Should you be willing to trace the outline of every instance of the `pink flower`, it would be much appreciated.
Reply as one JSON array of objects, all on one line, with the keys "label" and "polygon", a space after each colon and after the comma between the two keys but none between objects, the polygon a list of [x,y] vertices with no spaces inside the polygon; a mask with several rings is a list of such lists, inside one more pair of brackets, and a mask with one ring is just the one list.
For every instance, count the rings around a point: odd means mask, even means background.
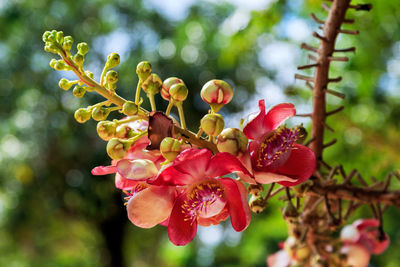
[{"label": "pink flower", "polygon": [[250,221],[250,211],[247,201],[247,193],[243,184],[236,180],[229,178],[218,178],[218,177],[237,171],[243,172],[250,176],[250,174],[237,158],[228,153],[219,153],[213,156],[209,150],[205,149],[193,149],[184,150],[174,161],[173,164],[162,171],[153,184],[175,186],[179,187],[179,194],[173,206],[169,220],[168,229],[169,239],[176,245],[184,245],[190,242],[196,234],[197,230],[197,225],[206,226],[213,224],[217,224],[221,221],[226,219],[230,215],[233,228],[237,231],[242,231],[246,229]]},{"label": "pink flower", "polygon": [[[311,176],[316,166],[316,161],[314,153],[308,148],[302,145],[295,143],[299,136],[299,131],[297,128],[291,129],[284,126],[280,126],[285,120],[295,115],[296,111],[293,105],[289,103],[284,103],[274,106],[266,114],[264,100],[259,100],[259,113],[250,121],[244,126],[243,133],[251,140],[249,143],[249,155],[244,155],[242,160],[250,170],[252,169],[255,179],[259,183],[266,184],[276,182],[284,186],[292,186],[303,182]],[[250,178],[241,176],[246,182],[253,183]]]},{"label": "pink flower", "polygon": [[287,251],[282,249],[270,255],[267,258],[266,262],[268,267],[286,267],[290,266],[292,260],[291,259]]}]

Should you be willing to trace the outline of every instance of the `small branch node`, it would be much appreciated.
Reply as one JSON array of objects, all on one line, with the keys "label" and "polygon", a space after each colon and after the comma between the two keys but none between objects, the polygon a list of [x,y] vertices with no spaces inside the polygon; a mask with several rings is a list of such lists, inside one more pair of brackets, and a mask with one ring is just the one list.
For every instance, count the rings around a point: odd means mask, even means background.
[{"label": "small branch node", "polygon": [[333,139],[333,140],[323,145],[323,148],[326,148],[333,145],[337,142],[337,139]]},{"label": "small branch node", "polygon": [[325,92],[327,93],[343,99],[345,98],[345,94],[341,93],[340,92],[328,89],[326,89]]},{"label": "small branch node", "polygon": [[301,48],[309,51],[316,52],[317,52],[318,49],[315,47],[309,45],[305,43],[302,43],[301,46]]},{"label": "small branch node", "polygon": [[339,49],[334,49],[334,52],[355,52],[356,50],[356,48],[354,47],[349,47],[351,48]]},{"label": "small branch node", "polygon": [[323,24],[326,22],[322,20],[316,17],[317,16],[313,13],[311,13],[310,16],[316,23]]},{"label": "small branch node", "polygon": [[312,113],[309,113],[305,114],[297,114],[294,116],[299,117],[312,117]]},{"label": "small branch node", "polygon": [[307,81],[306,84],[306,85],[309,89],[313,90],[313,87],[311,83]]},{"label": "small branch node", "polygon": [[343,110],[344,108],[344,106],[341,106],[331,111],[327,112],[326,111],[326,116],[330,116],[339,112]]},{"label": "small branch node", "polygon": [[337,29],[338,33],[347,34],[354,35],[358,35],[359,33],[359,31],[357,30],[350,30],[338,29],[338,31]]},{"label": "small branch node", "polygon": [[340,75],[339,77],[335,78],[328,79],[328,83],[333,82],[339,82],[343,79],[342,78]]},{"label": "small branch node", "polygon": [[322,122],[322,125],[328,130],[332,132],[335,132],[335,130],[324,122]]},{"label": "small branch node", "polygon": [[305,80],[306,81],[310,82],[314,82],[314,77],[305,76],[300,74],[295,74],[295,79]]},{"label": "small branch node", "polygon": [[349,5],[349,8],[356,9],[354,10],[361,11],[370,11],[372,8],[372,4],[359,4],[357,5]]},{"label": "small branch node", "polygon": [[313,61],[318,61],[317,57],[313,56],[315,55],[308,54],[308,58]]},{"label": "small branch node", "polygon": [[327,38],[323,36],[322,36],[316,32],[312,32],[314,33],[312,35],[318,39],[322,40],[320,41],[328,42]]},{"label": "small branch node", "polygon": [[336,61],[347,62],[349,60],[348,57],[328,57],[328,60],[331,61]]},{"label": "small branch node", "polygon": [[319,63],[313,63],[315,64],[311,64],[300,66],[297,67],[298,70],[306,69],[319,66]]},{"label": "small branch node", "polygon": [[345,24],[353,24],[354,23],[354,19],[344,19],[343,22]]},{"label": "small branch node", "polygon": [[327,4],[323,3],[321,5],[323,9],[327,11],[328,13],[330,10],[330,8]]},{"label": "small branch node", "polygon": [[311,143],[315,141],[316,139],[317,138],[313,137],[311,139],[307,141],[304,145],[308,147]]}]

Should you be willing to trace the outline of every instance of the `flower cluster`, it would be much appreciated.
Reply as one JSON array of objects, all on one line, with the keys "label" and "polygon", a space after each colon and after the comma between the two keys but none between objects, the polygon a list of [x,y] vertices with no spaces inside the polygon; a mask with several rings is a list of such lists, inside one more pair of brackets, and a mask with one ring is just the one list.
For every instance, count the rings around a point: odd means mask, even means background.
[{"label": "flower cluster", "polygon": [[[169,239],[176,245],[184,245],[190,242],[196,234],[198,225],[205,226],[218,224],[229,217],[233,228],[237,231],[243,231],[248,227],[251,217],[245,182],[261,189],[263,184],[278,183],[282,186],[287,187],[299,184],[311,177],[316,164],[314,153],[308,148],[300,144],[301,134],[299,127],[289,128],[283,125],[284,121],[297,113],[294,106],[288,103],[276,105],[266,112],[264,100],[259,100],[259,113],[251,114],[242,128],[225,128],[224,118],[217,112],[233,98],[233,89],[227,82],[220,80],[212,80],[206,83],[201,90],[201,98],[210,105],[210,111],[201,119],[198,134],[187,131],[183,106],[189,92],[183,80],[173,77],[162,80],[153,70],[150,63],[143,61],[137,67],[138,82],[135,99],[131,101],[123,99],[116,93],[118,74],[114,69],[119,63],[120,57],[114,53],[108,56],[98,83],[94,79],[94,74],[83,69],[84,56],[89,50],[87,43],[78,43],[76,55],[71,54],[73,40],[71,36],[64,37],[62,32],[53,31],[44,33],[45,50],[60,56],[59,60],[53,59],[49,64],[57,70],[73,71],[78,77],[77,81],[60,80],[59,86],[66,91],[76,83],[73,93],[77,97],[82,97],[85,93],[94,91],[108,99],[87,108],[79,108],[75,113],[76,120],[81,124],[92,118],[98,122],[97,131],[101,139],[107,141],[107,153],[112,160],[110,166],[98,166],[91,171],[95,175],[115,174],[115,187],[125,192],[128,218],[134,225],[144,228],[150,228],[160,224],[168,227]],[[155,97],[158,94],[169,103],[165,113],[157,110]],[[151,113],[141,107],[143,100],[140,96],[142,90],[150,101]],[[106,120],[111,111],[123,113],[125,117],[111,121]],[[169,114],[174,106],[178,109],[179,122]]]}]

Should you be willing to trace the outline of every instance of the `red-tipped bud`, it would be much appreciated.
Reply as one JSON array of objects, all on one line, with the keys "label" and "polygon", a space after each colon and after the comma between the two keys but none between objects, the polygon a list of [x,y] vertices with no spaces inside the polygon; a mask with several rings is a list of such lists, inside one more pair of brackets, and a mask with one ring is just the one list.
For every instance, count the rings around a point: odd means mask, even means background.
[{"label": "red-tipped bud", "polygon": [[184,101],[187,97],[188,95],[188,91],[187,87],[183,84],[176,84],[172,86],[171,85],[170,92],[171,98],[175,101],[180,102]]},{"label": "red-tipped bud", "polygon": [[175,77],[171,77],[164,80],[164,81],[162,85],[161,91],[161,95],[165,100],[169,101],[170,99],[170,90],[173,85],[180,84],[184,84],[184,82],[180,79]]},{"label": "red-tipped bud", "polygon": [[160,151],[164,157],[166,159],[169,161],[173,161],[180,153],[182,149],[182,146],[179,140],[175,139],[171,137],[168,137],[164,138],[160,145]]},{"label": "red-tipped bud", "polygon": [[210,105],[214,112],[216,112],[224,105],[230,102],[233,96],[233,90],[231,86],[226,82],[222,80],[211,80],[204,85],[201,90],[201,96],[204,101]]},{"label": "red-tipped bud", "polygon": [[237,156],[242,152],[246,151],[248,143],[248,138],[245,136],[243,132],[238,129],[234,128],[227,128],[222,131],[218,137],[216,142],[218,150],[221,152],[226,152],[230,153],[235,156]]}]

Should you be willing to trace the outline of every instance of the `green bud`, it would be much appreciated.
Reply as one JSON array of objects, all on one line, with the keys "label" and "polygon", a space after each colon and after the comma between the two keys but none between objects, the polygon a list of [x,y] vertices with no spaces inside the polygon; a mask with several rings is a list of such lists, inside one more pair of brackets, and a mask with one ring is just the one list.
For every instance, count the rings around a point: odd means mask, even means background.
[{"label": "green bud", "polygon": [[78,86],[75,86],[73,90],[73,94],[75,97],[82,98],[84,95],[86,91],[85,87],[80,86],[76,85]]},{"label": "green bud", "polygon": [[120,56],[116,53],[110,53],[112,54],[108,55],[107,59],[106,64],[105,64],[108,69],[116,67],[120,62]]},{"label": "green bud", "polygon": [[66,36],[65,38],[64,36],[63,48],[64,50],[69,51],[71,50],[73,43],[73,38],[70,36]]},{"label": "green bud", "polygon": [[261,213],[266,207],[266,201],[261,197],[256,197],[252,195],[249,201],[249,206],[251,211],[255,213]]},{"label": "green bud", "polygon": [[126,139],[131,138],[137,135],[137,132],[133,131],[131,127],[127,124],[121,124],[123,125],[119,125],[116,130],[116,137],[122,139]]},{"label": "green bud", "polygon": [[137,114],[138,112],[138,107],[134,102],[130,101],[126,101],[123,105],[122,109],[122,113],[128,116],[132,116]]},{"label": "green bud", "polygon": [[246,151],[248,143],[248,139],[244,134],[243,132],[238,129],[234,128],[228,128],[223,130],[217,138],[216,143],[217,147],[220,152],[226,152],[230,153],[235,156],[237,156],[242,152]]},{"label": "green bud", "polygon": [[115,84],[118,80],[118,73],[116,71],[112,70],[111,70],[107,72],[105,76],[106,82],[109,84]]},{"label": "green bud", "polygon": [[58,31],[56,35],[56,42],[60,44],[62,44],[64,39],[64,33],[62,31]]},{"label": "green bud", "polygon": [[207,114],[200,120],[201,127],[207,135],[214,136],[214,137],[220,134],[224,128],[224,120],[222,116],[218,114]]},{"label": "green bud", "polygon": [[144,81],[151,75],[152,71],[152,67],[150,63],[146,61],[142,61],[137,65],[136,72],[139,78],[142,82]]},{"label": "green bud", "polygon": [[165,79],[162,85],[161,92],[160,92],[162,97],[166,100],[169,101],[170,99],[170,90],[173,85],[178,84],[184,84],[184,82],[180,79],[175,77],[172,77]]},{"label": "green bud", "polygon": [[74,55],[73,58],[74,61],[78,66],[82,67],[84,62],[84,56],[81,54],[78,53]]},{"label": "green bud", "polygon": [[77,46],[77,49],[79,54],[84,55],[88,53],[89,49],[88,45],[86,44],[88,43],[83,42],[81,44],[80,42]]},{"label": "green bud", "polygon": [[171,137],[167,137],[163,139],[160,145],[160,151],[164,158],[168,160],[169,161],[173,161],[180,153],[182,149],[182,146],[179,140],[175,139]]},{"label": "green bud", "polygon": [[64,78],[62,78],[59,82],[59,87],[64,90],[69,90],[72,85],[73,85],[73,82],[71,82]]},{"label": "green bud", "polygon": [[201,92],[201,96],[204,101],[210,105],[214,112],[216,112],[224,105],[230,102],[233,96],[233,90],[231,86],[226,82],[222,80],[211,80],[208,82],[202,87]]},{"label": "green bud", "polygon": [[115,160],[119,160],[124,158],[132,144],[132,142],[128,140],[121,140],[117,138],[113,138],[109,140],[106,148],[107,152],[107,153],[110,157],[111,158]]},{"label": "green bud", "polygon": [[89,78],[94,79],[94,74],[90,71],[85,71],[85,73]]},{"label": "green bud", "polygon": [[97,125],[97,132],[100,138],[106,141],[110,140],[111,138],[115,137],[116,132],[117,124],[116,122],[108,121],[100,121]]},{"label": "green bud", "polygon": [[58,71],[64,70],[67,66],[60,60],[58,60],[54,65],[54,69]]},{"label": "green bud", "polygon": [[53,31],[49,32],[49,34],[46,34],[45,32],[46,38],[47,36],[46,42],[55,42],[56,40],[57,31],[55,30],[51,30]]},{"label": "green bud", "polygon": [[162,81],[160,77],[156,74],[152,74],[143,82],[142,87],[143,89],[147,94],[154,95],[160,92],[160,89],[162,85]]},{"label": "green bud", "polygon": [[50,60],[49,64],[51,68],[55,68],[55,65],[58,61],[55,59],[51,59],[51,62]]},{"label": "green bud", "polygon": [[77,122],[82,123],[83,123],[89,120],[91,116],[91,111],[85,108],[78,108],[80,109],[76,110],[74,116]]},{"label": "green bud", "polygon": [[179,83],[172,86],[171,87],[169,92],[171,97],[174,101],[178,101],[181,102],[185,100],[187,98],[188,94],[188,90],[184,83]]},{"label": "green bud", "polygon": [[45,31],[42,36],[42,39],[44,43],[49,42],[49,39],[48,39],[51,34],[51,32],[49,31]]},{"label": "green bud", "polygon": [[44,48],[44,49],[46,52],[50,52],[56,54],[57,54],[59,50],[55,44],[53,43],[46,43],[45,47]]},{"label": "green bud", "polygon": [[97,121],[101,121],[107,119],[108,116],[110,112],[110,110],[104,107],[95,107],[92,112],[92,118]]}]

